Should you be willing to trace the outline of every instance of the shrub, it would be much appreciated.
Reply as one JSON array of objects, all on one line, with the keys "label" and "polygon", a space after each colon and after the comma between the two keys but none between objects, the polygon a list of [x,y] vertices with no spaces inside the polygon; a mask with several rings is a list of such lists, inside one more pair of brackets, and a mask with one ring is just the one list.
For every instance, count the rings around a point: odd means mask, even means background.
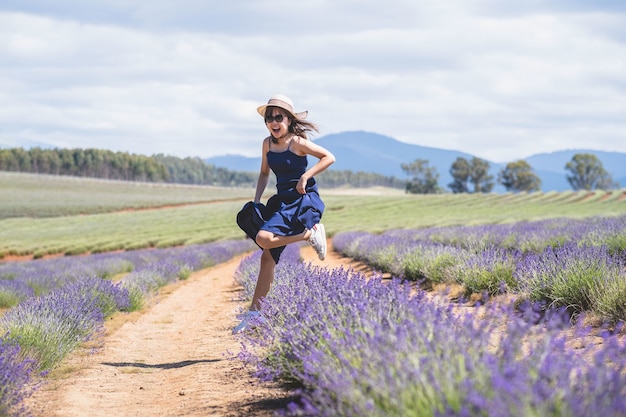
[{"label": "shrub", "polygon": [[7,338],[20,344],[22,354],[35,360],[37,367],[41,370],[47,370],[52,368],[79,344],[90,339],[102,325],[105,315],[122,308],[129,308],[128,292],[118,286],[99,278],[91,278],[55,290],[45,296],[30,298],[6,312],[0,320],[0,331],[7,333]]},{"label": "shrub", "polygon": [[[615,290],[624,286],[626,281],[623,262],[618,258],[612,257],[605,247],[579,245],[574,242],[570,242],[554,248],[548,247],[540,255],[528,254],[517,265],[515,275],[521,290],[528,294],[532,300],[544,300],[555,305],[568,307],[579,313],[586,310],[597,311],[599,307],[597,303],[603,295],[612,290],[611,298],[615,296]],[[626,317],[611,317],[615,320],[622,320]],[[618,290],[617,294],[624,293]]]},{"label": "shrub", "polygon": [[517,282],[514,277],[516,263],[519,255],[508,251],[496,248],[486,249],[480,253],[469,256],[463,263],[459,264],[455,271],[455,275],[458,282],[464,286],[467,294],[486,292],[491,295],[517,290],[518,286]]}]

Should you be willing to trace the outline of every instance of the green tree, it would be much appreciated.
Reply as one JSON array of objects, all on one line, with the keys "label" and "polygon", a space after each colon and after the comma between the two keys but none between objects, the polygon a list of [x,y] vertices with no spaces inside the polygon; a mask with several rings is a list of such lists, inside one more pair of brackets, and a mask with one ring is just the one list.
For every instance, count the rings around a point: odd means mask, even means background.
[{"label": "green tree", "polygon": [[453,178],[453,182],[447,185],[453,193],[465,193],[469,192],[469,180],[471,172],[471,168],[468,160],[462,157],[458,157],[453,163],[449,171]]},{"label": "green tree", "polygon": [[[60,175],[85,176],[115,180],[160,182],[245,187],[255,187],[258,172],[233,171],[206,163],[198,157],[180,158],[161,154],[150,156],[145,156],[99,149],[48,149],[34,148],[27,150],[20,148],[0,149],[0,171],[10,171]],[[363,187],[380,186],[398,188],[406,188],[406,180],[394,177],[387,177],[369,172],[336,171],[328,170],[321,174],[316,179],[327,188],[344,186]],[[275,179],[270,177],[270,185],[275,186]]]},{"label": "green tree", "polygon": [[429,167],[429,160],[417,159],[413,162],[408,164],[403,163],[401,166],[402,170],[411,178],[406,185],[406,193],[423,194],[434,194],[440,191],[438,184],[439,175],[435,167]]},{"label": "green tree", "polygon": [[569,162],[565,165],[565,169],[572,173],[567,176],[567,180],[574,190],[582,190],[609,189],[618,188],[619,184],[613,182],[611,175],[605,170],[600,160],[595,155],[587,153],[575,154]]},{"label": "green tree", "polygon": [[469,192],[469,184],[471,183],[474,187],[474,193],[480,192],[487,193],[491,191],[495,184],[493,181],[494,177],[488,174],[490,164],[485,160],[475,157],[469,161],[462,157],[458,157],[449,169],[454,181],[447,186],[455,193]]},{"label": "green tree", "polygon": [[22,149],[15,149],[14,156],[15,160],[17,161],[18,171],[30,172],[32,168],[32,160],[29,152]]},{"label": "green tree", "polygon": [[0,169],[3,171],[7,171],[20,172],[22,167],[20,165],[20,160],[22,159],[19,154],[24,152],[20,147],[15,149],[4,149],[0,150]]},{"label": "green tree", "polygon": [[490,165],[488,161],[475,157],[473,157],[470,164],[471,168],[470,173],[470,181],[474,186],[474,192],[476,193],[480,192],[485,193],[491,192],[495,184],[494,181],[494,177],[488,173],[489,171]]},{"label": "green tree", "polygon": [[531,166],[524,160],[518,160],[507,164],[498,174],[498,182],[505,187],[507,191],[519,192],[524,191],[528,192],[535,191],[539,191],[541,188],[541,180],[533,171]]}]

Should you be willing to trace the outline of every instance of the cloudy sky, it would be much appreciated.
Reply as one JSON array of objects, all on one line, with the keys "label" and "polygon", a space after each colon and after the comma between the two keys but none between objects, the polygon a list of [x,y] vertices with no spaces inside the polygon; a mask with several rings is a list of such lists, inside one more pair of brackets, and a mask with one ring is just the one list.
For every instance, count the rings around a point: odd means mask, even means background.
[{"label": "cloudy sky", "polygon": [[309,119],[319,125],[322,135],[358,129],[378,133],[409,143],[466,152],[494,162],[508,162],[538,153],[569,149],[589,149],[626,152],[626,3],[622,0],[527,0],[516,2],[497,0],[244,0],[222,1],[191,0],[3,0],[0,4],[0,146],[98,148],[149,155],[161,153],[183,157],[207,157],[231,153],[259,156],[261,139],[268,133],[255,108],[277,92],[292,97],[297,111],[309,110]]}]

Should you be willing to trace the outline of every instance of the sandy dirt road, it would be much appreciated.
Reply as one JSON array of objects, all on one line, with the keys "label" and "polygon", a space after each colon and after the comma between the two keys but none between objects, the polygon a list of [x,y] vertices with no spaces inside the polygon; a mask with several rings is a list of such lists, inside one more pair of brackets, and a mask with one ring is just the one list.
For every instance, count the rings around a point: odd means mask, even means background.
[{"label": "sandy dirt road", "polygon": [[[283,408],[292,400],[290,393],[271,383],[259,383],[235,356],[241,349],[236,337],[232,336],[231,329],[236,323],[236,310],[244,305],[236,299],[240,289],[232,279],[242,257],[238,257],[230,261],[195,273],[187,280],[165,288],[150,308],[137,315],[117,315],[108,326],[108,330],[95,354],[83,348],[66,359],[60,368],[65,370],[62,375],[48,378],[48,383],[38,390],[29,402],[30,409],[36,417],[70,417],[203,416],[272,416],[275,410]],[[326,261],[320,262],[307,244],[301,251],[305,260],[331,268],[340,266],[351,267],[350,261],[329,250]]]}]

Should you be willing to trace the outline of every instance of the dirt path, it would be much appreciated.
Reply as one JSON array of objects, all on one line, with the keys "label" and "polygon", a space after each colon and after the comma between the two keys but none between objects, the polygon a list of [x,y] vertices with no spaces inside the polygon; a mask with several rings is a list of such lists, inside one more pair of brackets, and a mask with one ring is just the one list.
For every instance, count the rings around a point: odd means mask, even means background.
[{"label": "dirt path", "polygon": [[[285,407],[291,399],[289,393],[272,384],[257,382],[235,357],[241,346],[230,331],[236,323],[235,312],[242,304],[235,299],[239,290],[233,280],[234,273],[242,257],[238,257],[226,263],[195,273],[187,280],[167,288],[154,305],[142,314],[113,319],[124,321],[106,336],[97,353],[78,352],[66,360],[60,368],[67,369],[63,376],[53,378],[33,396],[30,405],[35,417],[116,416],[132,417],[137,416],[271,416],[275,410]],[[302,249],[302,256],[308,261],[331,268],[346,265],[348,260],[331,251],[324,262],[319,261],[308,245]]]}]

